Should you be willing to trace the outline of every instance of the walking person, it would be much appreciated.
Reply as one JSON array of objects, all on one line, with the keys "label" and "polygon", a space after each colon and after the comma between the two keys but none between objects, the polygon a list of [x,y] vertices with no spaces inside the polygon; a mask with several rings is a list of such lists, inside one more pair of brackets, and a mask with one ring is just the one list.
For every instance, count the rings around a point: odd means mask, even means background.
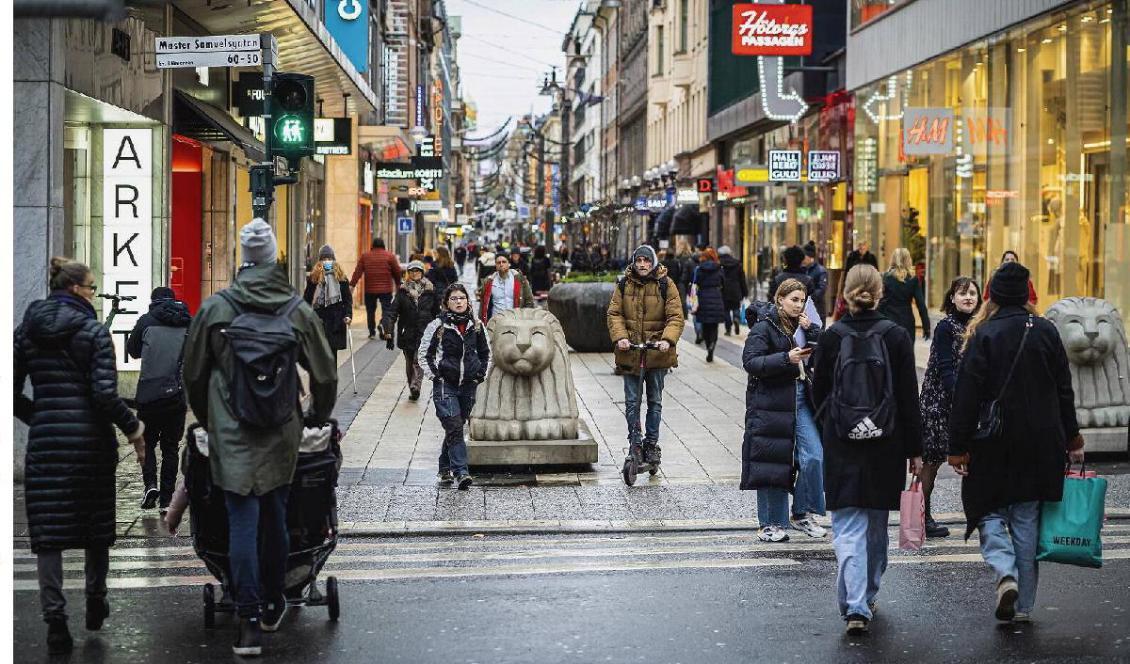
[{"label": "walking person", "polygon": [[883,275],[883,298],[879,306],[879,313],[902,327],[907,331],[913,341],[915,337],[914,317],[911,306],[912,302],[916,305],[923,332],[923,339],[928,341],[930,337],[930,321],[924,298],[922,283],[915,274],[909,250],[901,247],[894,250],[889,270]]},{"label": "walking person", "polygon": [[[607,310],[606,321],[610,337],[616,345],[615,360],[618,371],[623,377],[625,397],[625,413],[630,451],[646,464],[660,464],[659,430],[661,422],[662,398],[665,376],[671,368],[678,366],[676,346],[684,328],[683,307],[676,284],[668,277],[666,268],[658,264],[658,258],[652,246],[642,245],[633,252],[633,262],[618,281]],[[641,391],[640,354],[645,352],[642,381],[646,390],[647,409],[642,436],[640,428]],[[629,346],[653,342],[657,344],[654,350],[633,350]]]},{"label": "walking person", "polygon": [[[1029,270],[1017,262],[1005,262],[994,274],[990,283],[990,297],[966,328],[962,360],[954,393],[950,422],[949,463],[962,477],[962,501],[967,523],[966,538],[977,529],[982,556],[992,569],[996,579],[995,617],[1001,621],[1029,622],[1034,608],[1038,582],[1037,545],[1041,502],[1061,501],[1065,463],[1082,463],[1084,442],[1077,421],[1070,372],[1064,345],[1054,324],[1038,315],[1028,296]],[[973,440],[985,404],[994,401],[999,405],[1000,433],[991,440]]]},{"label": "walking person", "polygon": [[321,321],[326,338],[334,355],[335,369],[337,365],[337,353],[348,348],[348,337],[352,314],[352,296],[349,283],[343,269],[337,261],[332,247],[325,245],[319,250],[319,262],[315,265],[307,279],[304,295],[304,299],[313,309]]},{"label": "walking person", "polygon": [[723,276],[717,252],[711,247],[707,247],[701,254],[701,260],[692,277],[692,299],[695,303],[692,310],[696,323],[702,326],[702,337],[707,350],[706,362],[713,362],[714,353],[717,343],[719,325],[725,322],[727,316],[723,298]]},{"label": "walking person", "polygon": [[435,258],[432,267],[425,272],[425,276],[439,294],[444,292],[449,285],[460,281],[460,272],[455,269],[455,265],[447,248],[440,246],[435,249]]},{"label": "walking person", "polygon": [[474,319],[470,306],[468,292],[460,282],[448,287],[442,299],[442,313],[425,328],[417,355],[417,361],[426,379],[431,380],[433,385],[432,396],[436,414],[445,432],[439,459],[437,480],[442,484],[454,483],[459,490],[467,490],[473,481],[469,471],[464,430],[474,406],[477,386],[485,380],[491,366],[491,352],[488,335],[485,325]]},{"label": "walking person", "polygon": [[424,276],[423,264],[417,260],[409,263],[406,270],[407,278],[400,287],[392,303],[385,312],[380,326],[380,330],[389,350],[393,349],[393,332],[396,331],[396,344],[404,353],[410,401],[417,401],[421,391],[423,371],[417,360],[417,354],[424,330],[439,314],[440,294],[429,279]]},{"label": "walking person", "polygon": [[[115,425],[133,445],[139,465],[145,462],[144,424],[135,417],[118,394],[115,353],[109,330],[98,322],[92,302],[97,288],[88,266],[62,257],[51,259],[48,298],[31,302],[14,334],[14,415],[29,427],[25,459],[24,492],[31,551],[36,554],[42,616],[48,626],[46,642],[49,655],[70,653],[74,645],[68,626],[63,585],[63,550],[84,549],[85,557],[86,629],[99,630],[110,612],[106,582],[109,566],[109,548],[116,539],[116,469],[118,458]],[[31,379],[32,398],[23,393],[26,380]]]},{"label": "walking person", "polygon": [[463,271],[468,255],[467,245],[461,244],[454,249],[453,254],[454,260],[458,270],[458,275],[462,276]]},{"label": "walking person", "polygon": [[815,309],[821,320],[825,320],[827,290],[829,279],[827,269],[816,259],[816,247],[814,242],[810,242],[803,247],[804,257],[802,264],[813,285],[811,296]]},{"label": "walking person", "polygon": [[[741,490],[756,490],[760,540],[766,542],[787,542],[789,526],[814,538],[823,538],[827,531],[816,522],[815,516],[825,514],[823,455],[813,413],[805,365],[812,353],[812,346],[821,336],[821,327],[810,320],[804,312],[807,295],[804,284],[789,278],[779,286],[772,303],[760,303],[752,309],[758,314],[743,349],[743,366],[748,374],[746,397],[746,424],[742,452]],[[806,344],[797,345],[796,334],[801,331]],[[789,492],[794,494],[790,516]]]},{"label": "walking person", "polygon": [[802,248],[794,245],[784,248],[781,253],[784,263],[784,267],[770,278],[769,289],[770,298],[774,297],[782,283],[788,279],[794,279],[801,282],[805,287],[806,295],[810,297],[815,293],[815,285],[804,264],[805,254]]},{"label": "walking person", "polygon": [[973,278],[960,276],[952,281],[943,301],[942,312],[946,315],[935,328],[921,393],[921,416],[923,424],[923,469],[920,477],[925,503],[927,537],[948,537],[949,529],[936,523],[932,516],[931,503],[932,491],[940,465],[946,461],[949,447],[949,421],[966,327],[981,305],[980,292]]},{"label": "walking person", "polygon": [[[1000,265],[1011,262],[1019,262],[1018,254],[1012,250],[1006,250],[1002,255]],[[1037,294],[1032,281],[1028,279],[1028,301],[1035,307],[1038,303]],[[987,302],[990,298],[990,292],[991,276],[990,280],[986,282],[983,297]]]},{"label": "walking person", "polygon": [[[184,434],[187,409],[182,377],[182,367],[184,344],[191,317],[186,304],[176,300],[174,291],[167,287],[157,287],[152,292],[148,312],[140,317],[126,341],[125,349],[129,356],[142,361],[135,396],[138,417],[144,423],[146,452],[142,473],[145,488],[141,504],[142,510],[158,507],[163,515],[169,506],[177,479],[179,444]],[[157,449],[161,452],[160,480],[158,484]]]},{"label": "walking person", "polygon": [[546,251],[544,246],[539,245],[534,249],[533,258],[530,263],[529,271],[529,279],[532,291],[535,295],[542,294],[547,294],[553,285],[552,261],[547,255]]},{"label": "walking person", "polygon": [[503,252],[495,256],[495,272],[484,281],[479,291],[480,317],[484,325],[495,315],[504,311],[520,308],[532,308],[534,304],[533,292],[529,282],[522,273],[511,268],[510,260]]},{"label": "walking person", "polygon": [[741,316],[740,308],[742,302],[749,294],[747,279],[740,261],[733,256],[730,247],[724,245],[718,249],[719,257],[723,275],[723,288],[722,292],[725,311],[725,336],[731,336],[731,328],[735,334],[740,334]]},{"label": "walking person", "polygon": [[350,287],[355,287],[363,276],[365,283],[364,299],[367,315],[369,339],[375,338],[377,320],[375,314],[376,306],[378,302],[385,308],[389,305],[401,279],[401,269],[397,257],[386,249],[383,238],[373,238],[370,250],[361,255],[350,281]]},{"label": "walking person", "polygon": [[[293,359],[307,372],[311,413],[304,423],[318,427],[330,419],[336,397],[337,371],[319,316],[293,291],[284,268],[277,264],[277,242],[269,224],[258,218],[243,226],[239,235],[243,262],[232,285],[205,300],[189,328],[184,361],[184,379],[190,408],[207,432],[212,486],[223,492],[228,518],[229,538],[230,586],[238,618],[238,635],[232,651],[237,655],[261,655],[261,631],[276,632],[286,612],[285,575],[289,543],[286,519],[289,488],[295,470],[304,421],[298,398],[298,374],[294,363],[280,366],[279,380],[264,382],[238,351],[243,344],[254,340],[260,353],[267,349],[277,349],[272,360]],[[261,324],[274,323],[272,338],[290,332],[297,347],[272,343],[270,338],[248,339],[240,335],[255,332],[235,323],[253,313]],[[240,386],[256,380],[255,391]]]},{"label": "walking person", "polygon": [[848,634],[856,635],[867,631],[876,609],[876,598],[887,563],[889,511],[898,510],[908,470],[918,476],[922,466],[922,433],[913,342],[903,329],[875,311],[883,295],[883,280],[877,270],[868,264],[858,264],[846,275],[844,292],[849,313],[826,330],[813,357],[813,400],[821,416],[827,508],[831,511],[833,543],[838,565],[837,582],[839,611],[845,620]]}]

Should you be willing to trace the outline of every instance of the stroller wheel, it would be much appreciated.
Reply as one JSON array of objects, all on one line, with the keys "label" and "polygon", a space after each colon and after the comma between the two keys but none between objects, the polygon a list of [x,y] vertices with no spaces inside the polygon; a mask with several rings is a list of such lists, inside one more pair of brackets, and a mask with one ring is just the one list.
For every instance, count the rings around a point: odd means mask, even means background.
[{"label": "stroller wheel", "polygon": [[326,580],[326,598],[328,607],[329,617],[331,621],[337,621],[340,615],[340,611],[338,587],[338,579],[334,576],[329,576]]},{"label": "stroller wheel", "polygon": [[207,629],[215,626],[215,613],[216,609],[215,598],[215,592],[213,584],[209,583],[203,585],[204,620],[204,624]]}]

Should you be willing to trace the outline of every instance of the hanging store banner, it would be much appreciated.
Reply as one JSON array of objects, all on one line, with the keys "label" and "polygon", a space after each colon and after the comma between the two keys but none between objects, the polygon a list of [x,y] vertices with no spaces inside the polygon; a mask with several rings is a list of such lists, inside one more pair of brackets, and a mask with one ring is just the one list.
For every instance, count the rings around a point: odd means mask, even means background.
[{"label": "hanging store banner", "polygon": [[699,194],[697,190],[692,188],[679,188],[676,193],[676,203],[681,204],[699,204]]},{"label": "hanging store banner", "polygon": [[732,38],[732,53],[736,55],[763,56],[811,55],[813,48],[813,9],[811,5],[784,4],[776,5],[743,3],[733,5]]},{"label": "hanging store banner", "polygon": [[924,108],[908,107],[903,111],[902,124],[903,153],[909,156],[950,154],[953,150],[954,142],[954,113],[952,108]]},{"label": "hanging store banner", "polygon": [[834,182],[840,180],[840,151],[824,151],[814,150],[808,152],[807,175],[808,182]]},{"label": "hanging store banner", "polygon": [[742,186],[763,185],[769,183],[769,170],[764,166],[743,166],[735,168],[735,183]]},{"label": "hanging store banner", "polygon": [[770,181],[777,182],[801,181],[801,164],[802,154],[801,150],[769,150],[768,176]]},{"label": "hanging store banner", "polygon": [[316,154],[325,155],[349,155],[352,151],[352,118],[314,118],[314,137]]},{"label": "hanging store banner", "polygon": [[343,52],[353,64],[358,73],[363,74],[367,72],[369,67],[369,0],[326,0],[323,15],[326,27]]},{"label": "hanging store banner", "polygon": [[[134,301],[123,302],[114,319],[110,330],[116,350],[118,370],[138,370],[141,363],[125,353],[125,341],[145,307],[152,289],[152,130],[147,128],[113,129],[103,129],[103,164],[102,195],[103,199],[102,274],[98,286],[101,293],[137,297]],[[108,316],[113,307],[111,299],[103,299],[103,318]]]}]

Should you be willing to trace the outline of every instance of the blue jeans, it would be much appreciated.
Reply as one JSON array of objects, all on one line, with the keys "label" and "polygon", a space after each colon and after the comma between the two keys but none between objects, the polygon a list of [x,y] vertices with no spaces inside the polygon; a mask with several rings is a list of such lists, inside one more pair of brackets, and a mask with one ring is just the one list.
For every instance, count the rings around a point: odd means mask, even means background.
[{"label": "blue jeans", "polygon": [[1038,567],[1036,557],[1039,532],[1040,502],[1033,501],[1013,504],[989,514],[981,519],[978,525],[981,552],[984,559],[993,569],[998,582],[1006,576],[1017,580],[1019,595],[1015,610],[1029,614],[1033,609],[1038,583]]},{"label": "blue jeans", "polygon": [[441,380],[436,380],[433,385],[433,399],[437,417],[444,429],[445,435],[439,457],[439,472],[452,471],[456,476],[469,473],[464,427],[471,414],[475,401],[477,385],[473,383],[467,383],[458,387],[448,384]]},{"label": "blue jeans", "polygon": [[242,495],[224,491],[229,523],[229,554],[231,573],[231,584],[238,615],[242,618],[259,617],[263,601],[275,601],[282,597],[285,589],[285,575],[289,544],[286,517],[289,485],[285,485],[261,495]]},{"label": "blue jeans", "polygon": [[882,576],[887,566],[889,541],[887,527],[889,512],[885,510],[849,507],[832,511],[833,544],[838,564],[837,584],[839,609],[842,616],[859,615],[870,620],[873,616],[868,604],[874,601],[879,589]]},{"label": "blue jeans", "polygon": [[[646,392],[647,408],[642,442],[647,445],[657,445],[662,412],[662,395],[667,369],[645,369],[643,382]],[[627,423],[629,444],[641,443],[640,418],[641,400],[640,379],[639,375],[624,375],[625,415]]]},{"label": "blue jeans", "polygon": [[[813,415],[806,398],[804,384],[798,381],[796,387],[795,462],[800,467],[794,488],[792,513],[798,517],[808,513],[822,515],[826,513],[823,483],[823,448]],[[757,490],[758,521],[761,527],[772,525],[787,528],[789,515],[788,492],[783,489],[770,488]]]},{"label": "blue jeans", "polygon": [[813,414],[806,396],[806,388],[803,382],[797,380],[796,393],[796,414],[795,433],[796,445],[795,458],[799,471],[795,485],[792,513],[799,516],[809,513],[821,515],[825,514],[825,504],[823,460],[823,447]]}]

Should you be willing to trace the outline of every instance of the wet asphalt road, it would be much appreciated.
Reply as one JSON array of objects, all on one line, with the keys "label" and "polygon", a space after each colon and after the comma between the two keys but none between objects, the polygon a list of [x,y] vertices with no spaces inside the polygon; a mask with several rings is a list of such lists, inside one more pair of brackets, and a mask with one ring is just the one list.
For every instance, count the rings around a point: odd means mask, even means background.
[{"label": "wet asphalt road", "polygon": [[[784,545],[758,545],[748,533],[643,536],[545,536],[351,541],[334,554],[329,572],[341,575],[342,620],[331,624],[323,607],[293,610],[280,633],[265,636],[266,662],[647,662],[651,663],[778,662],[1130,661],[1130,552],[1125,547],[1130,524],[1119,524],[1105,533],[1112,554],[1102,571],[1044,564],[1034,625],[998,628],[992,617],[993,580],[974,549],[954,536],[918,554],[894,553],[880,596],[880,611],[869,635],[859,638],[844,637],[833,594],[835,565],[829,542],[795,538]],[[229,653],[234,630],[229,616],[220,616],[215,630],[202,627],[199,565],[184,547],[146,551],[153,569],[112,573],[152,579],[169,587],[111,589],[113,612],[103,631],[94,636],[82,629],[81,591],[68,590],[77,651],[57,661],[131,663],[240,661]],[[47,662],[35,591],[15,591],[15,660]],[[111,568],[120,569],[125,558],[115,557]]]}]

